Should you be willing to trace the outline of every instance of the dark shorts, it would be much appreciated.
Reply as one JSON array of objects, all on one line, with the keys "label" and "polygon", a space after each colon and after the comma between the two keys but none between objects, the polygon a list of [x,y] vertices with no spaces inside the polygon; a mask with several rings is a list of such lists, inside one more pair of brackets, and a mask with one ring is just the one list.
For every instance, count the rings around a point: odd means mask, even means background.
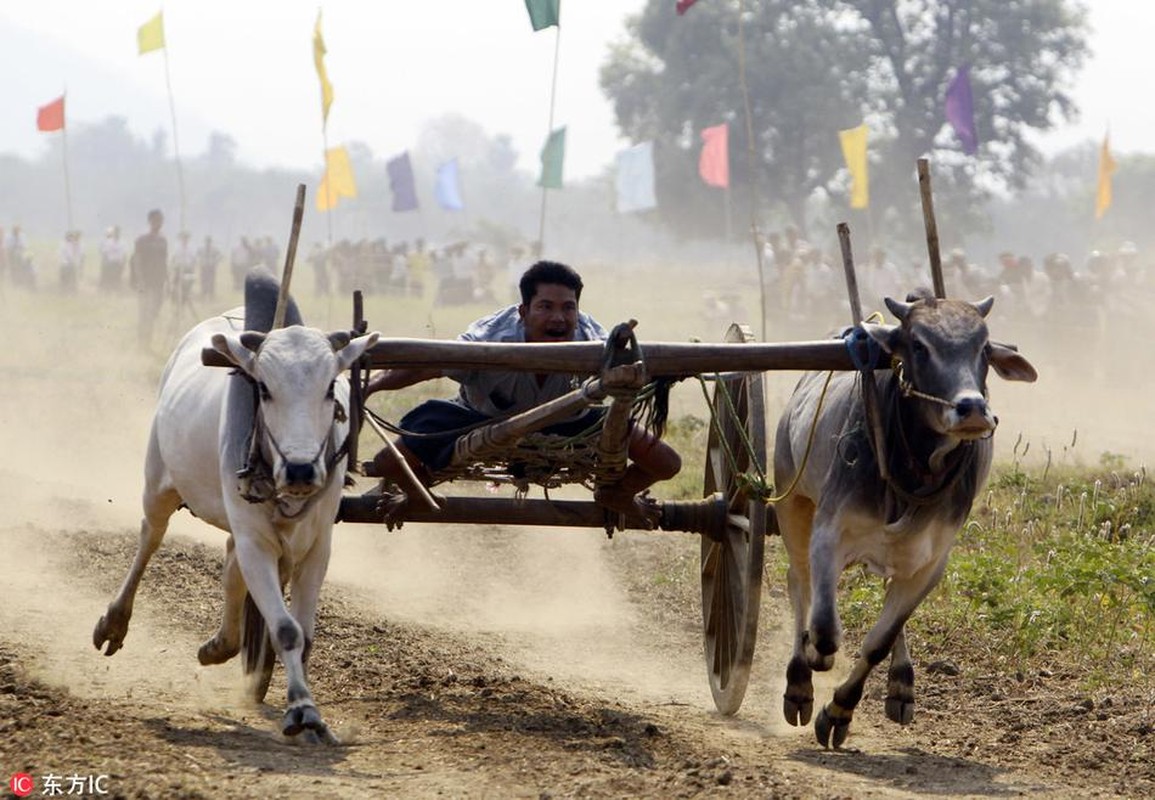
[{"label": "dark shorts", "polygon": [[[400,421],[400,427],[408,433],[401,436],[401,440],[433,473],[446,468],[452,459],[456,441],[474,427],[490,422],[492,418],[457,403],[432,398],[408,412]],[[582,433],[594,424],[604,413],[604,408],[592,408],[576,419],[546,427],[540,432],[565,436],[572,436]],[[425,434],[419,436],[408,434]]]}]

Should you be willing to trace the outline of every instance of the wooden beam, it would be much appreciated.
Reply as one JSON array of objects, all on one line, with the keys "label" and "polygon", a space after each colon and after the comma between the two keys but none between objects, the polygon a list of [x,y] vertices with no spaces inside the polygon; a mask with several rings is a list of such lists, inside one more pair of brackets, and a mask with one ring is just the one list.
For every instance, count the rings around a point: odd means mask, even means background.
[{"label": "wooden beam", "polygon": [[[433,367],[447,370],[486,370],[595,375],[600,371],[604,347],[601,342],[544,343],[491,343],[398,338],[380,340],[366,354],[373,369],[400,367]],[[839,339],[787,343],[696,343],[640,342],[650,377],[681,377],[718,372],[755,372],[775,370],[852,370],[854,365],[845,343]],[[209,347],[202,351],[202,363],[209,366],[231,366],[223,356]],[[865,362],[867,355],[865,343],[860,343],[859,357]]]}]

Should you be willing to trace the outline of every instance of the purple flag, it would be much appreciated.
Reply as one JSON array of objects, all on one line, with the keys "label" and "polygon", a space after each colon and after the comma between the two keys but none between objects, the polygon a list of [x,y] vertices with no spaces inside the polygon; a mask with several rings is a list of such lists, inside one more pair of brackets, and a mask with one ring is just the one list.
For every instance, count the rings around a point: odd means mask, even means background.
[{"label": "purple flag", "polygon": [[387,171],[393,196],[392,210],[396,212],[414,210],[418,208],[414,175],[408,151],[387,162]]},{"label": "purple flag", "polygon": [[964,153],[971,155],[976,154],[978,141],[974,122],[973,99],[969,76],[969,65],[963,65],[957,71],[947,90],[945,100],[945,113],[947,121],[952,125],[962,145]]}]

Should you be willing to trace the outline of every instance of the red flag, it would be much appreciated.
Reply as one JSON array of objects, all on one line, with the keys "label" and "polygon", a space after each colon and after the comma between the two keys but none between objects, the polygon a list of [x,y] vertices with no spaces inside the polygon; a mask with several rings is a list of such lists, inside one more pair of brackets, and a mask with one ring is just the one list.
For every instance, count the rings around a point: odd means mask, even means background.
[{"label": "red flag", "polygon": [[721,124],[702,130],[701,137],[704,143],[700,156],[699,171],[701,178],[707,185],[724,188],[729,186],[728,137],[728,123]]},{"label": "red flag", "polygon": [[697,0],[677,0],[676,5],[676,11],[679,16],[685,14],[686,12]]},{"label": "red flag", "polygon": [[62,96],[48,104],[39,108],[37,115],[37,130],[44,132],[50,132],[64,129],[64,104],[65,98],[63,94]]}]

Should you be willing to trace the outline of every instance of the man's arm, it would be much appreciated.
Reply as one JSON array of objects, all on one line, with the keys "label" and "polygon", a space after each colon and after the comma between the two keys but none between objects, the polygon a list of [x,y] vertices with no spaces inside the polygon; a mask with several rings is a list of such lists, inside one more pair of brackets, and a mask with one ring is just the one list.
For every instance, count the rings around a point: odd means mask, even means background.
[{"label": "man's arm", "polygon": [[378,391],[385,390],[394,390],[404,388],[414,384],[444,376],[444,371],[437,368],[395,368],[383,371],[372,378],[367,385],[365,393],[366,398]]}]

